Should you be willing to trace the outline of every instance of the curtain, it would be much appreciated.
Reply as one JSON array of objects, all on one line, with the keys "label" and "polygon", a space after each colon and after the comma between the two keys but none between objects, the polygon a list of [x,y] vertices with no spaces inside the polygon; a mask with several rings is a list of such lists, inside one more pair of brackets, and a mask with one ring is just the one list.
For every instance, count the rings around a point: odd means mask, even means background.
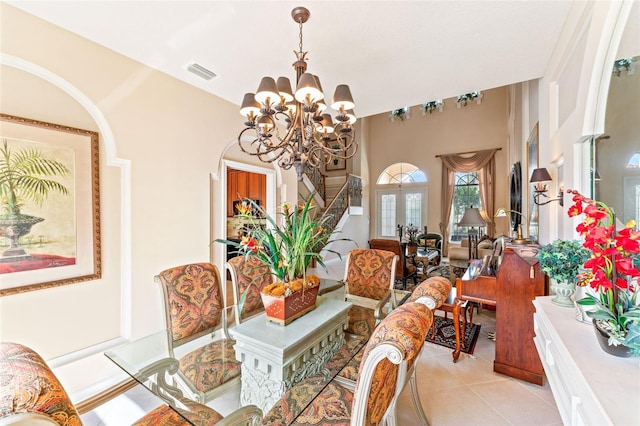
[{"label": "curtain", "polygon": [[440,230],[443,236],[443,253],[448,253],[448,240],[449,220],[452,207],[455,172],[461,172],[466,173],[478,171],[479,178],[480,196],[483,207],[482,216],[488,223],[488,234],[493,236],[494,225],[490,215],[494,208],[495,201],[494,178],[496,173],[495,156],[497,149],[479,151],[469,156],[464,156],[460,154],[440,155],[443,164],[442,173],[442,192],[443,202],[441,206],[441,217]]}]

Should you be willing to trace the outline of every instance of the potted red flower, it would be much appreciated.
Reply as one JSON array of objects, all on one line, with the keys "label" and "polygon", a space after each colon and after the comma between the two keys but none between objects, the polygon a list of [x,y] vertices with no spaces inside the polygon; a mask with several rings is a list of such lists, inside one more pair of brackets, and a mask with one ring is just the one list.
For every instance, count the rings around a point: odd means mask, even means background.
[{"label": "potted red flower", "polygon": [[581,274],[581,279],[578,285],[589,285],[591,290],[578,304],[593,308],[586,314],[593,319],[595,327],[608,335],[607,345],[603,346],[605,350],[618,347],[622,350],[619,356],[640,356],[640,295],[638,279],[640,275],[640,233],[634,220],[629,221],[622,230],[616,230],[615,215],[613,210],[604,203],[590,199],[573,190],[569,190],[573,195],[573,204],[568,211],[570,218],[583,214],[583,221],[575,228],[584,238],[583,246],[590,251],[591,255],[584,265],[585,272]]}]

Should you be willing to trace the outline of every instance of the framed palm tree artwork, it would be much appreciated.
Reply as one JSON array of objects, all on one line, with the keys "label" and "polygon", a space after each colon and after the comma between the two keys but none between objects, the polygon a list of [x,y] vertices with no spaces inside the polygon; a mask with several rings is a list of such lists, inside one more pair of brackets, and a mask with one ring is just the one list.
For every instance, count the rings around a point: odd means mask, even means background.
[{"label": "framed palm tree artwork", "polygon": [[0,114],[0,296],[8,295],[95,279],[101,277],[98,133],[91,131],[4,114]]}]

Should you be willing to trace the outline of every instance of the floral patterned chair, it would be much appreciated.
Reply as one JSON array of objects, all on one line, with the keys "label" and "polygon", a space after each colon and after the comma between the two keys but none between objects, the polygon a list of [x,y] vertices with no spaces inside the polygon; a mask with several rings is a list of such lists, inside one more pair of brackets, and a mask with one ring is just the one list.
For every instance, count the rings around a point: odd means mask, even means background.
[{"label": "floral patterned chair", "polygon": [[236,360],[234,346],[235,342],[228,337],[226,330],[226,312],[224,304],[224,295],[218,270],[214,265],[207,263],[196,263],[174,267],[161,272],[154,278],[162,287],[166,325],[169,332],[169,349],[172,354],[175,348],[205,335],[216,335],[218,339],[179,358],[179,371],[176,375],[181,379],[179,383],[190,399],[194,399],[201,403],[205,403],[239,382],[240,376],[240,363]]},{"label": "floral patterned chair", "polygon": [[377,324],[385,315],[385,307],[391,299],[391,291],[393,290],[396,261],[397,256],[387,251],[371,249],[354,249],[348,254],[344,279],[345,285],[345,300],[354,304],[349,312],[349,326],[346,332],[366,337],[370,336]]},{"label": "floral patterned chair", "polygon": [[[442,277],[432,277],[422,282],[419,286],[415,288],[407,302],[416,302],[424,304],[433,312],[441,306],[446,300],[452,288],[450,281]],[[357,341],[349,341],[332,359],[327,365],[327,368],[331,370],[335,367],[340,367],[347,363],[339,372],[335,379],[341,384],[351,390],[355,389],[355,382],[358,376],[360,363],[362,359],[363,350],[359,351],[351,360],[347,362],[354,350],[348,346],[357,344]],[[418,416],[424,424],[429,424],[422,408],[415,378],[415,368],[409,368],[408,371],[411,392],[415,409]],[[436,324],[432,321],[432,327]]]},{"label": "floral patterned chair", "polygon": [[385,250],[393,253],[398,256],[396,263],[395,274],[395,278],[402,281],[402,289],[406,291],[407,281],[412,278],[414,285],[417,285],[417,276],[418,270],[416,265],[412,259],[407,259],[406,254],[406,245],[397,240],[387,239],[370,239],[369,244],[371,249]]},{"label": "floral patterned chair", "polygon": [[290,424],[295,420],[296,425],[360,425],[396,424],[396,400],[410,378],[408,374],[421,350],[433,319],[433,312],[421,303],[411,302],[403,305],[394,310],[380,322],[365,347],[354,392],[332,379],[327,385],[325,376],[312,376],[289,390],[267,414],[263,420],[263,424],[270,425]]},{"label": "floral patterned chair", "polygon": [[273,282],[273,278],[269,266],[255,256],[236,256],[228,261],[226,267],[229,272],[232,282],[236,321],[238,323],[264,311],[264,308],[260,294],[262,289]]},{"label": "floral patterned chair", "polygon": [[[0,344],[0,409],[0,425],[27,426],[83,426],[79,414],[62,385],[43,359],[34,351],[26,346],[14,343],[4,342]],[[261,417],[261,411],[256,407],[245,407],[225,418],[214,410],[208,407],[183,398],[185,409],[181,414],[188,418],[195,415],[199,421],[205,421],[209,424],[237,424],[237,418],[247,419]],[[154,425],[171,426],[185,426],[189,424],[183,417],[167,405],[161,405],[132,424],[136,426],[150,426]]]}]

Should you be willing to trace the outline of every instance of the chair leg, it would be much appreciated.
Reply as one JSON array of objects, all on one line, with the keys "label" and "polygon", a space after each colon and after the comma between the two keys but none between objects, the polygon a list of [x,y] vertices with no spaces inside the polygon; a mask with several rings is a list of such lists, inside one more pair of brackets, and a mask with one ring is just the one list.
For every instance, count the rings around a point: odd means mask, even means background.
[{"label": "chair leg", "polygon": [[421,425],[428,426],[430,425],[423,410],[418,391],[417,386],[415,375],[415,368],[409,380],[414,407],[418,416]]}]

